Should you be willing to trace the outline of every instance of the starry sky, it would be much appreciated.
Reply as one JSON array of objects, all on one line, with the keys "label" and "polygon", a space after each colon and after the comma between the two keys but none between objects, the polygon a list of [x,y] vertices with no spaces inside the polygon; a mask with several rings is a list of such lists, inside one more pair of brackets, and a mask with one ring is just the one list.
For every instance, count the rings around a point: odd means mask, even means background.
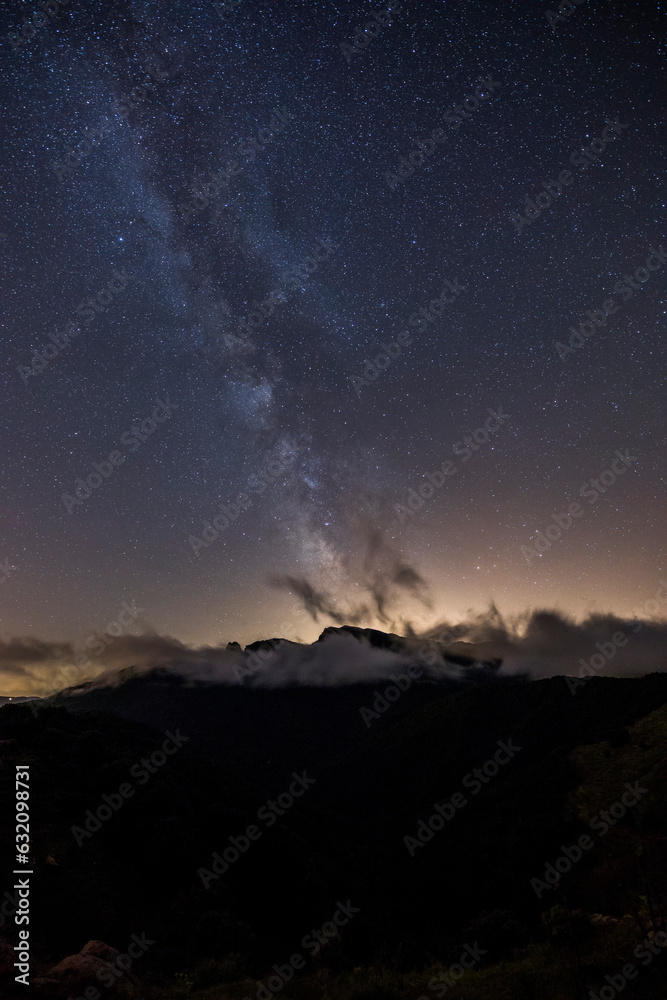
[{"label": "starry sky", "polygon": [[[565,3],[559,21],[537,0],[405,0],[391,8],[335,0],[243,0],[179,4],[88,0],[49,7],[34,23],[27,4],[7,5],[0,15],[3,74],[0,225],[2,431],[0,636],[75,643],[119,616],[124,602],[142,609],[129,625],[194,643],[247,642],[285,632],[288,622],[308,641],[334,619],[299,610],[309,587],[345,619],[383,626],[451,620],[493,602],[506,614],[551,607],[577,617],[596,610],[628,615],[654,596],[665,573],[665,337],[664,21],[661,3]],[[577,501],[581,511],[560,534],[548,528]],[[582,335],[587,309],[606,321]],[[598,312],[613,298],[613,316]]]}]

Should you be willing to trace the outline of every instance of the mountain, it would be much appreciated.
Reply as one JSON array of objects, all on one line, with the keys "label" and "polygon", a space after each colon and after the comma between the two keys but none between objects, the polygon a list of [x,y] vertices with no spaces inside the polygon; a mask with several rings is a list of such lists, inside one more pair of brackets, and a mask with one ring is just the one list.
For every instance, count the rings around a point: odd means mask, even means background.
[{"label": "mountain", "polygon": [[[161,669],[39,703],[5,705],[0,714],[0,749],[6,801],[11,801],[14,764],[31,764],[33,960],[46,981],[48,969],[96,940],[123,952],[135,933],[155,941],[136,965],[137,983],[120,983],[128,997],[255,998],[272,974],[283,997],[390,998],[448,997],[551,1000],[595,994],[630,961],[640,972],[623,990],[628,999],[665,1000],[661,956],[644,966],[632,952],[667,919],[667,816],[665,812],[667,675],[655,674],[638,679],[592,678],[573,694],[562,676],[531,682],[473,666],[461,676],[330,686],[251,687],[204,683]],[[405,652],[402,638],[378,633],[359,637],[376,649]],[[345,922],[337,936],[318,945],[311,931],[331,926],[334,915]],[[73,996],[73,982],[43,982],[43,995]],[[444,981],[449,966],[476,954],[471,971]],[[272,968],[286,969],[297,952],[305,962],[286,984]],[[12,841],[11,820],[5,820],[3,841]],[[591,848],[576,848],[581,836],[591,839]],[[630,807],[630,801],[627,785],[640,790]]]}]

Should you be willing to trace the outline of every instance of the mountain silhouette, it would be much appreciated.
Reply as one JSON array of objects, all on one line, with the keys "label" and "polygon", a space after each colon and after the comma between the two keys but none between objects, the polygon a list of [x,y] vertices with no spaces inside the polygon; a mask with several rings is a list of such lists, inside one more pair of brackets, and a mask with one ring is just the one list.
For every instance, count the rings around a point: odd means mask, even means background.
[{"label": "mountain silhouette", "polygon": [[[91,684],[44,701],[5,705],[0,712],[4,781],[13,780],[14,764],[31,765],[32,932],[42,995],[56,998],[82,995],[87,982],[60,981],[55,970],[93,968],[81,959],[87,945],[124,952],[134,933],[155,941],[116,989],[129,997],[254,997],[273,969],[300,952],[306,964],[285,996],[429,998],[467,946],[485,952],[459,984],[460,996],[578,997],[601,988],[667,916],[666,811],[667,675],[628,679],[594,677],[574,695],[563,677],[535,680],[502,677],[492,668],[411,678],[406,668],[392,680],[332,686],[255,687],[198,681],[165,668],[121,674],[111,685]],[[375,629],[327,628],[316,643],[344,635],[372,649],[408,657],[410,641]],[[591,832],[590,819],[615,804],[633,782],[647,791],[602,837]],[[544,881],[546,866],[587,833],[594,847],[551,885]],[[303,941],[348,903],[356,910],[337,936],[310,955]],[[658,1000],[664,983],[657,958],[625,995]],[[246,655],[283,644],[274,638],[246,646]],[[179,746],[170,756],[159,749],[171,738]],[[124,784],[134,791],[125,801],[117,792]],[[5,843],[11,841],[11,821],[5,819]]]}]

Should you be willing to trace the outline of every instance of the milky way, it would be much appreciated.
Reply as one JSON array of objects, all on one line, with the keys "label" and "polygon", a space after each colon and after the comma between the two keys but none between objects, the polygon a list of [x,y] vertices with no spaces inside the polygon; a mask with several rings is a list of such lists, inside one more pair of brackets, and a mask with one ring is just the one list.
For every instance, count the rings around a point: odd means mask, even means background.
[{"label": "milky way", "polygon": [[[660,18],[650,4],[543,3],[415,2],[371,7],[341,2],[52,3],[40,15],[19,6],[0,14],[3,68],[0,239],[3,296],[1,634],[75,643],[117,617],[125,600],[145,609],[130,628],[195,643],[251,642],[289,622],[308,640],[333,616],[315,621],[299,607],[299,587],[306,581],[343,620],[350,608],[368,608],[368,623],[450,620],[494,601],[507,613],[548,606],[579,616],[593,610],[627,615],[654,594],[664,571],[665,324],[664,86]],[[399,611],[368,601],[393,566],[405,569],[391,593]]]}]

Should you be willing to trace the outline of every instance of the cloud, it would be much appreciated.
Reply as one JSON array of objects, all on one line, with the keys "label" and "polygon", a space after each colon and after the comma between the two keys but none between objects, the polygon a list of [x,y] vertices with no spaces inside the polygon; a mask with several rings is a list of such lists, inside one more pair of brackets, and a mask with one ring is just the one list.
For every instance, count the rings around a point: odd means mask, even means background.
[{"label": "cloud", "polygon": [[359,609],[349,612],[345,616],[336,608],[331,597],[325,591],[317,591],[314,587],[306,578],[287,575],[270,577],[270,583],[278,589],[282,589],[295,593],[302,603],[304,608],[316,623],[321,616],[329,617],[339,625],[346,623],[356,624],[363,619],[363,614],[368,612],[367,608]]},{"label": "cloud", "polygon": [[322,635],[318,641],[309,645],[281,644],[272,651],[266,651],[266,656],[249,677],[247,683],[262,687],[282,687],[294,685],[320,687],[379,681],[405,668],[414,658],[405,652],[376,648],[363,636],[358,638],[349,632],[341,631]]},{"label": "cloud", "polygon": [[[98,656],[90,656],[82,667],[74,667],[76,651],[72,645],[21,637],[0,643],[0,679],[4,696],[47,696],[54,691],[90,682],[103,687],[121,683],[128,675],[162,668],[189,681],[210,683],[272,687],[296,685],[325,686],[382,681],[413,663],[422,665],[425,679],[478,677],[488,672],[492,661],[501,661],[499,676],[528,676],[534,679],[556,675],[578,676],[582,665],[595,657],[595,675],[638,676],[667,669],[667,620],[624,619],[612,614],[593,614],[578,622],[554,610],[538,610],[506,619],[492,603],[486,612],[474,614],[457,623],[445,621],[419,634],[408,625],[395,635],[354,627],[339,603],[303,579],[287,576],[280,583],[298,594],[312,618],[330,617],[337,627],[327,627],[316,642],[306,644],[284,640],[252,644],[255,648],[223,645],[188,646],[175,638],[154,632],[114,637]],[[423,596],[424,581],[407,566],[397,563],[369,588],[369,608],[385,613],[399,591]]]},{"label": "cloud", "polygon": [[72,643],[57,643],[28,638],[17,638],[4,642],[0,640],[0,691],[4,697],[45,697],[58,690],[97,679],[102,683],[114,683],[120,671],[131,666],[143,671],[160,665],[181,662],[184,666],[196,665],[204,676],[208,668],[213,669],[223,661],[225,649],[205,646],[194,650],[176,639],[150,632],[139,636],[128,634],[116,637],[106,636],[109,643],[97,656],[86,650],[78,653]]},{"label": "cloud", "polygon": [[14,638],[7,641],[0,640],[0,676],[3,692],[7,697],[28,696],[39,696],[49,690],[49,681],[56,671],[72,660],[74,653],[72,645],[68,643],[49,642],[31,638]]},{"label": "cloud", "polygon": [[[260,643],[242,650],[237,646],[188,646],[174,638],[156,634],[118,636],[99,656],[88,661],[88,666],[78,669],[72,666],[75,653],[70,645],[35,643],[39,648],[40,662],[26,653],[24,665],[8,659],[0,660],[0,675],[4,694],[12,696],[48,696],[58,689],[81,690],[81,685],[106,686],[118,685],[130,676],[161,668],[190,682],[200,682],[237,685],[242,682],[250,686],[275,687],[295,685],[330,686],[381,680],[419,660],[417,640],[390,636],[384,646],[394,644],[394,648],[380,648],[371,641],[373,630],[326,629],[315,643],[305,644],[284,640]],[[448,673],[457,674],[458,668],[440,663],[429,666],[424,664],[425,676],[441,677]],[[15,640],[18,649],[24,650],[28,640]]]},{"label": "cloud", "polygon": [[[579,623],[557,611],[544,609],[505,619],[492,603],[488,612],[473,616],[456,626],[461,636],[447,648],[453,653],[463,653],[483,660],[502,659],[502,674],[529,674],[533,679],[556,675],[578,675],[583,662],[603,654],[606,662],[594,672],[600,675],[623,676],[638,676],[667,669],[667,621],[660,619],[651,620],[625,619],[612,614],[591,614]],[[427,637],[446,636],[451,627],[447,622],[428,630]],[[620,646],[612,642],[612,636],[622,633]]]},{"label": "cloud", "polygon": [[316,622],[327,617],[338,624],[358,624],[375,619],[385,627],[397,628],[399,609],[403,607],[406,596],[415,600],[422,606],[430,609],[432,605],[428,584],[418,572],[404,561],[388,542],[383,532],[364,525],[360,530],[363,554],[357,565],[349,556],[342,565],[347,579],[345,588],[340,586],[341,580],[330,574],[331,584],[338,591],[355,589],[368,597],[344,605],[329,591],[315,585],[304,576],[283,575],[271,577],[269,581],[272,586],[295,594],[302,602],[304,608]]}]

